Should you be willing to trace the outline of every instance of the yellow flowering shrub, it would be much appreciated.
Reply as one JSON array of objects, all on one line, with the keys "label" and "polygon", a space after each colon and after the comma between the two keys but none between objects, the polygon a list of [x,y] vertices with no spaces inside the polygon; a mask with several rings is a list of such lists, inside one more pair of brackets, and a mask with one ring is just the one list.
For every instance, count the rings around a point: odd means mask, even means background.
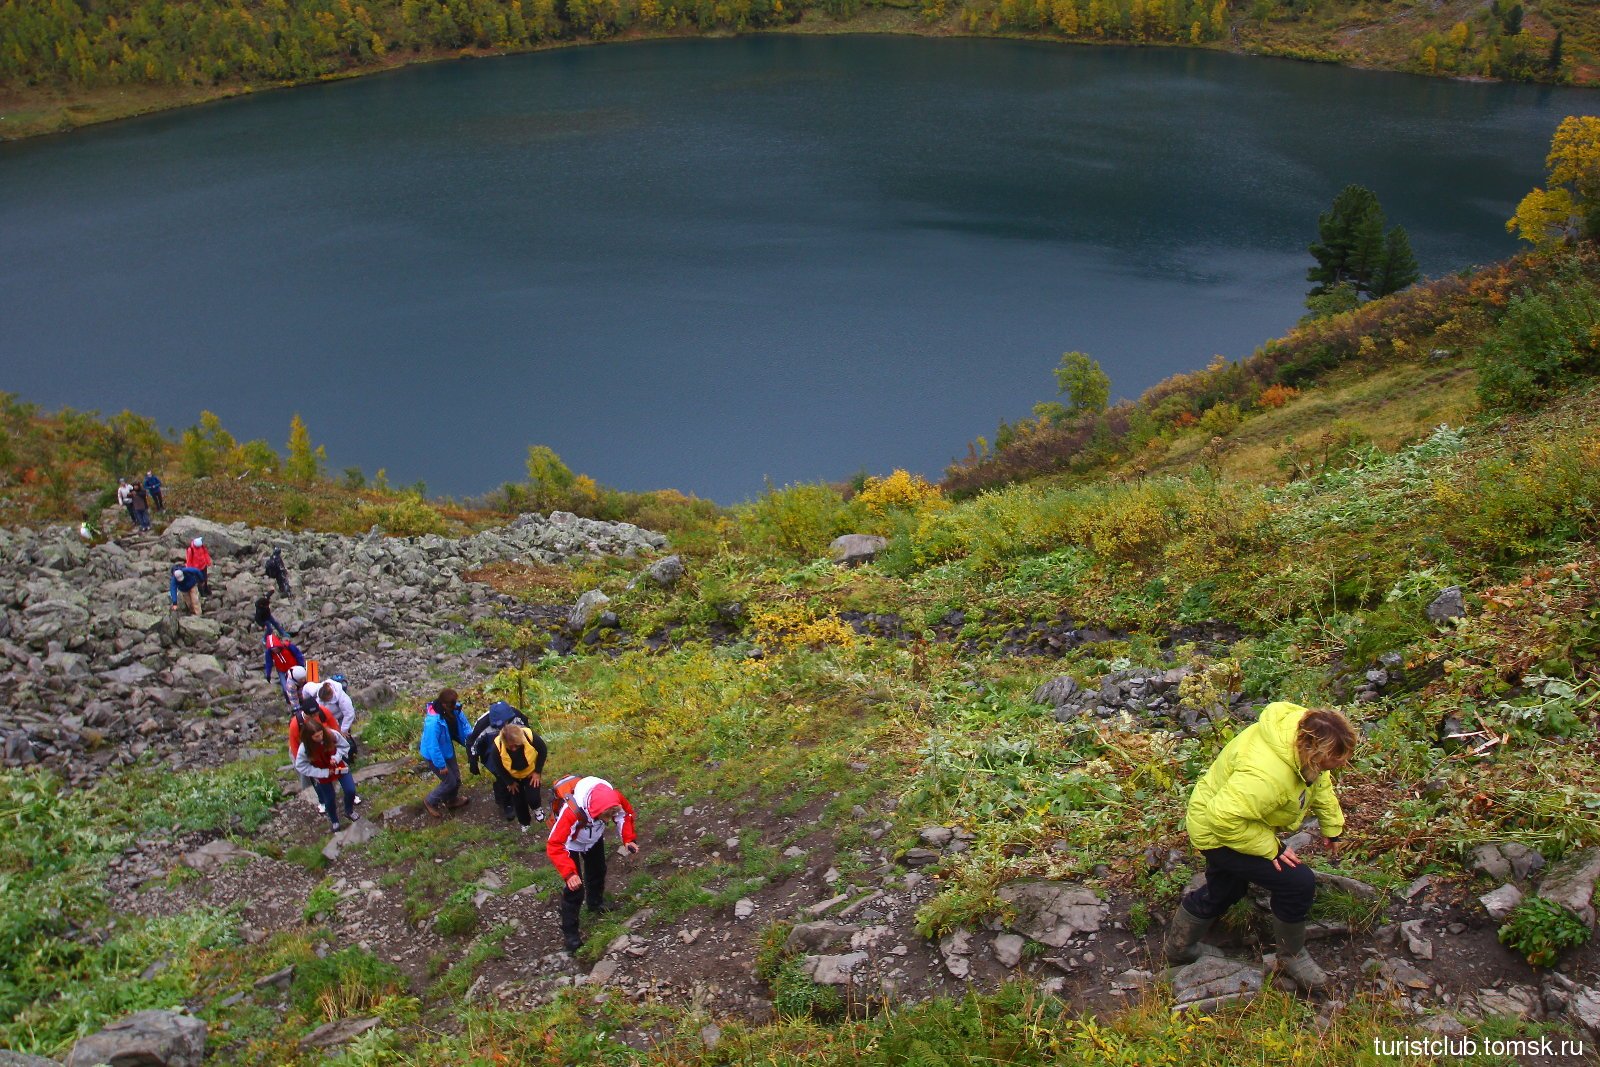
[{"label": "yellow flowering shrub", "polygon": [[833,616],[818,618],[802,605],[795,603],[783,603],[753,611],[751,619],[759,645],[777,651],[785,651],[797,648],[854,647],[859,637],[848,624]]},{"label": "yellow flowering shrub", "polygon": [[949,506],[938,487],[917,475],[898,469],[886,478],[869,478],[856,499],[860,505],[875,515],[881,516],[892,510],[921,510],[925,508],[944,508]]}]

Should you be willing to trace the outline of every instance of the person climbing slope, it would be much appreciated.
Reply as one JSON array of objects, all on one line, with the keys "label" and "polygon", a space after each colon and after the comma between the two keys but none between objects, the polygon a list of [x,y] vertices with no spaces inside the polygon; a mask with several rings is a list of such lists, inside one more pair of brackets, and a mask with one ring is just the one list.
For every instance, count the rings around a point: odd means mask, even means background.
[{"label": "person climbing slope", "polygon": [[[254,619],[255,625],[262,628],[265,636],[275,632],[280,638],[288,639],[291,635],[276,619],[272,611],[271,602],[271,592],[257,599],[254,606]],[[270,667],[267,675],[270,681]]]},{"label": "person climbing slope", "polygon": [[153,470],[148,470],[143,483],[149,500],[153,505],[156,511],[164,511],[163,485],[160,479],[154,474]]},{"label": "person climbing slope", "polygon": [[545,815],[541,805],[542,772],[548,753],[547,745],[538,734],[512,721],[494,734],[481,736],[478,743],[484,765],[493,776],[495,801],[509,820],[513,813],[519,821],[523,833],[528,833],[532,820],[544,821]]},{"label": "person climbing slope", "polygon": [[[329,730],[338,730],[338,724],[333,714],[319,707],[314,707],[308,710],[301,709],[291,713],[289,727],[289,752],[292,760],[295,756],[300,745],[300,736],[305,722],[315,719]],[[300,777],[301,789],[314,786],[314,780],[301,773]],[[327,814],[327,805],[319,792],[318,797],[318,814]],[[361,802],[358,795],[356,802]]]},{"label": "person climbing slope", "polygon": [[353,823],[360,818],[355,812],[356,784],[347,764],[348,740],[318,715],[297,714],[291,724],[291,747],[294,752],[294,769],[313,783],[322,808],[330,819],[332,831],[337,833],[341,828],[333,784],[336,779],[343,790],[345,819]]},{"label": "person climbing slope", "polygon": [[445,688],[440,691],[433,702],[427,705],[419,747],[420,755],[430,763],[440,782],[424,799],[424,808],[431,817],[443,818],[444,808],[459,808],[469,803],[468,798],[458,796],[462,780],[454,750],[455,745],[464,744],[470,729],[454,689]]},{"label": "person climbing slope", "polygon": [[171,610],[177,610],[181,596],[182,601],[192,615],[199,617],[202,613],[199,588],[202,577],[201,572],[193,568],[185,566],[172,567],[169,578],[169,598]]},{"label": "person climbing slope", "polygon": [[208,573],[212,560],[209,550],[204,546],[202,537],[195,537],[186,548],[186,555],[185,566],[201,571],[200,592],[203,596],[209,596],[210,592],[209,588]]},{"label": "person climbing slope", "polygon": [[579,932],[580,909],[586,901],[592,915],[608,910],[604,898],[606,863],[604,836],[607,822],[615,822],[621,842],[620,849],[625,854],[638,852],[634,823],[634,810],[626,798],[608,782],[600,778],[569,775],[558,781],[553,789],[552,812],[555,817],[546,845],[547,854],[565,883],[561,905],[561,926],[565,947],[574,952],[584,944]]},{"label": "person climbing slope", "polygon": [[1217,951],[1200,943],[1203,935],[1253,884],[1269,890],[1279,968],[1307,992],[1317,992],[1327,985],[1327,976],[1305,948],[1306,922],[1316,890],[1316,876],[1296,852],[1280,843],[1277,832],[1297,830],[1308,813],[1316,815],[1331,852],[1337,853],[1346,823],[1329,772],[1347,766],[1356,746],[1357,733],[1343,716],[1334,710],[1312,710],[1287,702],[1275,702],[1264,708],[1257,722],[1244,729],[1226,745],[1190,795],[1186,819],[1189,838],[1206,859],[1205,885],[1184,896],[1167,931],[1164,949],[1169,961],[1187,963]]},{"label": "person climbing slope", "polygon": [[508,723],[514,723],[525,728],[529,727],[529,722],[520,710],[504,701],[496,701],[476,721],[466,743],[470,772],[475,775],[479,773],[480,749],[486,735],[491,738]]},{"label": "person climbing slope", "polygon": [[[291,711],[296,710],[299,706],[300,689],[305,680],[305,657],[297,646],[275,633],[268,631],[263,635],[264,661],[264,678],[271,682],[274,669],[279,673],[282,692]],[[300,672],[298,679],[294,676],[296,671]]]}]

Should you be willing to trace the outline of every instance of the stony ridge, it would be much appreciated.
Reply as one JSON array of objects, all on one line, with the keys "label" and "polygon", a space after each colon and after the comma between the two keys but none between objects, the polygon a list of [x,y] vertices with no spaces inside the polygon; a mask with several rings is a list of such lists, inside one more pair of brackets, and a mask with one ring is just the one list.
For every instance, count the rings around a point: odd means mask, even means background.
[{"label": "stony ridge", "polygon": [[[364,537],[280,531],[180,516],[160,532],[86,545],[69,526],[0,532],[0,729],[5,767],[42,762],[79,781],[107,765],[131,763],[160,739],[177,765],[218,762],[223,751],[254,742],[258,722],[282,717],[276,686],[262,679],[262,632],[253,623],[254,600],[274,587],[262,572],[266,557],[277,546],[291,572],[292,596],[274,598],[274,612],[309,655],[348,678],[359,708],[381,703],[437,671],[493,670],[483,649],[452,653],[440,649],[436,638],[516,604],[485,586],[464,580],[461,573],[500,560],[553,564],[612,555],[631,557],[666,547],[665,536],[629,524],[603,522],[559,512],[523,515],[508,525],[462,537],[387,538],[375,529]],[[203,618],[169,611],[167,575],[194,536],[203,537],[214,558]]]}]

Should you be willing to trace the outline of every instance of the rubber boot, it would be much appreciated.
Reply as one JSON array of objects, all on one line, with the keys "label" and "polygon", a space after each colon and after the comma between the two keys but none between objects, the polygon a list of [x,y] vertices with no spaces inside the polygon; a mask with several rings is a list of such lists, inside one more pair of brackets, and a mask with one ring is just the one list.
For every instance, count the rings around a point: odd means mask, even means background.
[{"label": "rubber boot", "polygon": [[583,941],[579,931],[579,923],[582,899],[570,900],[564,895],[560,910],[560,919],[565,949],[569,951],[576,951],[582,947]]},{"label": "rubber boot", "polygon": [[1189,964],[1207,955],[1221,956],[1221,951],[1213,946],[1204,943],[1200,940],[1213,923],[1215,919],[1202,919],[1195,916],[1180,903],[1175,911],[1167,929],[1164,947],[1168,961],[1175,964]]},{"label": "rubber boot", "polygon": [[1306,993],[1317,993],[1324,989],[1328,982],[1328,976],[1305,948],[1306,932],[1306,923],[1287,923],[1274,916],[1273,925],[1278,947],[1278,967]]}]

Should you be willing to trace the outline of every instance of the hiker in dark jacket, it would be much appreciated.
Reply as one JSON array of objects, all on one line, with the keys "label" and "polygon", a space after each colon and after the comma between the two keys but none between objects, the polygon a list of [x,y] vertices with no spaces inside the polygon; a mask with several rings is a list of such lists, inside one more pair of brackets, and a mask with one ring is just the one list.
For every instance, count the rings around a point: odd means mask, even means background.
[{"label": "hiker in dark jacket", "polygon": [[487,736],[491,738],[510,722],[525,728],[529,727],[529,723],[520,710],[504,701],[497,701],[481,716],[477,719],[465,744],[468,753],[469,769],[473,775],[479,774],[480,750],[480,742]]},{"label": "hiker in dark jacket", "polygon": [[202,615],[199,593],[199,587],[202,580],[202,573],[194,568],[183,566],[177,566],[171,569],[169,580],[169,597],[171,610],[177,610],[181,593],[183,602],[193,615],[198,616]]},{"label": "hiker in dark jacket", "polygon": [[148,471],[143,484],[149,499],[157,511],[164,511],[164,502],[162,492],[163,487],[160,479],[151,470]]},{"label": "hiker in dark jacket", "polygon": [[148,497],[142,485],[135,483],[130,488],[130,497],[129,506],[136,525],[142,531],[148,532],[151,528]]},{"label": "hiker in dark jacket", "polygon": [[281,549],[275,547],[264,568],[265,574],[276,583],[279,594],[286,597],[292,594],[287,574],[287,568],[281,556]]},{"label": "hiker in dark jacket", "polygon": [[[254,614],[255,625],[263,628],[264,636],[269,635],[275,632],[281,638],[286,639],[292,636],[275,618],[271,611],[271,593],[259,598],[255,601]],[[270,681],[270,668],[267,675]]]},{"label": "hiker in dark jacket", "polygon": [[464,744],[470,730],[455,690],[446,688],[440,691],[433,702],[426,707],[419,751],[440,781],[424,800],[424,808],[430,816],[442,819],[445,807],[458,808],[468,804],[468,798],[458,796],[461,783],[459,767],[454,750],[455,745]]},{"label": "hiker in dark jacket", "polygon": [[542,772],[548,753],[547,745],[538,734],[513,722],[509,722],[492,736],[485,734],[478,742],[484,765],[494,777],[494,798],[508,820],[515,814],[523,833],[529,832],[531,820],[544,821],[545,815],[541,805]]}]

